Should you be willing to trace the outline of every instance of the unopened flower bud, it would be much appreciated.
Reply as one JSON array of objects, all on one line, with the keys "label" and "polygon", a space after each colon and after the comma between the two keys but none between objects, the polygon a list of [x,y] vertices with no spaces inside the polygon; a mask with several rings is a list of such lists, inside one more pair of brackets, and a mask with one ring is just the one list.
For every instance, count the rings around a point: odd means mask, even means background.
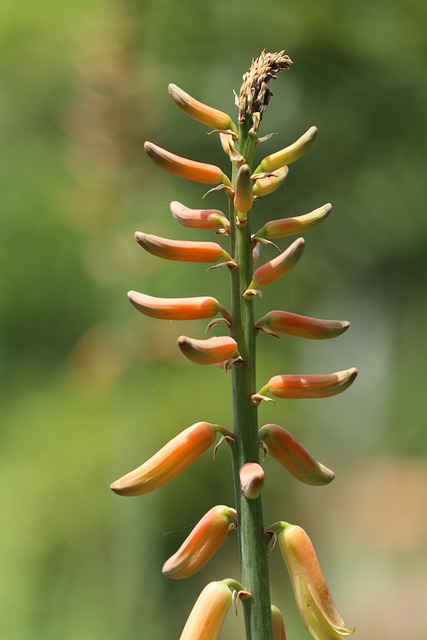
[{"label": "unopened flower bud", "polygon": [[217,640],[224,621],[232,602],[232,597],[230,589],[225,581],[216,581],[208,584],[200,594],[187,620],[179,640]]},{"label": "unopened flower bud", "polygon": [[255,233],[255,238],[274,239],[303,233],[316,226],[326,219],[332,208],[332,204],[328,203],[323,206],[303,215],[268,221],[260,230]]},{"label": "unopened flower bud", "polygon": [[329,397],[340,393],[347,389],[354,381],[358,372],[356,368],[352,368],[329,374],[311,375],[277,375],[271,378],[267,384],[252,398],[256,401],[258,396],[262,396],[268,392],[275,397],[291,399],[300,398],[320,398]]},{"label": "unopened flower bud", "polygon": [[259,198],[269,195],[278,189],[284,182],[288,175],[289,171],[288,166],[282,166],[282,167],[273,172],[269,172],[264,176],[262,173],[258,178],[254,175],[253,177],[255,180],[253,187],[253,195]]},{"label": "unopened flower bud", "polygon": [[158,165],[168,171],[181,177],[198,182],[215,185],[221,183],[231,188],[231,184],[228,178],[218,166],[191,160],[174,154],[148,141],[144,143],[144,148],[148,156]]},{"label": "unopened flower bud", "polygon": [[218,336],[203,340],[194,339],[186,336],[180,336],[178,339],[178,345],[182,353],[189,359],[197,364],[210,364],[221,363],[232,359],[238,356],[237,344],[235,340],[228,336]]},{"label": "unopened flower bud", "polygon": [[271,604],[272,625],[273,629],[273,640],[286,640],[286,636],[284,624],[282,615],[279,609],[275,606]]},{"label": "unopened flower bud", "polygon": [[315,460],[300,442],[290,432],[275,424],[266,424],[259,431],[260,442],[265,444],[269,453],[290,473],[299,480],[307,484],[317,486],[328,484],[333,480],[335,476],[334,472]]},{"label": "unopened flower bud", "polygon": [[297,160],[310,149],[317,135],[318,131],[316,127],[312,126],[299,139],[289,146],[268,156],[265,157],[257,168],[255,172],[271,172],[276,170]]},{"label": "unopened flower bud", "polygon": [[235,510],[223,505],[218,505],[209,510],[198,523],[175,554],[168,559],[162,569],[163,574],[172,579],[181,579],[189,577],[199,571],[213,556],[236,526],[237,522],[237,514]]},{"label": "unopened flower bud", "polygon": [[187,227],[203,229],[215,229],[217,230],[222,228],[229,232],[230,225],[228,220],[220,210],[212,209],[191,209],[176,201],[172,201],[170,205],[171,212],[175,219],[182,225]]},{"label": "unopened flower bud", "polygon": [[278,542],[290,576],[297,606],[303,622],[307,630],[314,640],[342,640],[342,636],[348,636],[355,630],[347,628],[344,621],[337,610],[322,572],[318,559],[310,539],[307,534],[301,527],[283,522],[271,526],[277,535]]},{"label": "unopened flower bud", "polygon": [[170,260],[189,262],[204,262],[211,263],[221,260],[231,261],[231,257],[218,243],[212,242],[186,241],[168,239],[155,235],[136,232],[135,237],[139,245],[147,251],[155,256]]},{"label": "unopened flower bud", "polygon": [[253,195],[251,175],[250,169],[247,164],[243,164],[238,171],[236,179],[234,199],[234,207],[237,213],[237,217],[241,220],[246,220],[246,214],[251,210],[254,196]]},{"label": "unopened flower bud", "polygon": [[217,425],[206,422],[197,422],[183,431],[172,439],[168,443],[146,462],[110,485],[111,489],[117,494],[127,496],[135,496],[150,492],[166,483],[187,467],[203,453],[214,443],[217,433],[221,428]]},{"label": "unopened flower bud", "polygon": [[298,238],[282,253],[260,267],[254,272],[252,281],[243,295],[248,298],[253,295],[258,286],[264,286],[273,282],[290,270],[297,262],[301,256],[304,248],[305,242],[303,238]]},{"label": "unopened flower bud", "polygon": [[277,310],[272,310],[257,321],[256,328],[268,333],[289,335],[316,340],[332,338],[338,336],[348,329],[350,323],[346,321],[327,320],[314,318],[288,312]]},{"label": "unopened flower bud", "polygon": [[214,129],[223,130],[237,130],[230,116],[223,112],[207,105],[197,100],[175,85],[171,83],[168,87],[169,94],[177,105],[180,108],[191,117]]},{"label": "unopened flower bud", "polygon": [[145,315],[158,319],[171,320],[190,320],[212,318],[221,312],[226,319],[230,318],[229,314],[216,299],[208,296],[181,298],[160,298],[133,291],[128,292],[129,300],[136,309]]},{"label": "unopened flower bud", "polygon": [[264,480],[264,469],[257,463],[250,462],[244,464],[239,471],[240,482],[243,493],[247,499],[255,499],[259,497],[262,491]]}]

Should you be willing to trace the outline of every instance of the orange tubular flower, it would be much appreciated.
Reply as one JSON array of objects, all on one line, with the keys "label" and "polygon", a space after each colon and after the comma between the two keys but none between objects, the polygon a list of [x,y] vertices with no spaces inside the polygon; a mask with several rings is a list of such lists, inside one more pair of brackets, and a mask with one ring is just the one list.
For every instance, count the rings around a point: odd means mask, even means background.
[{"label": "orange tubular flower", "polygon": [[272,605],[271,608],[272,619],[273,633],[273,640],[286,640],[286,634],[282,615],[280,611],[276,606]]},{"label": "orange tubular flower", "polygon": [[256,328],[264,332],[275,335],[276,333],[295,336],[310,339],[327,339],[339,336],[348,329],[350,323],[347,321],[323,320],[283,311],[277,310],[273,310],[257,321]]},{"label": "orange tubular flower", "polygon": [[195,339],[184,336],[178,337],[178,345],[182,353],[190,360],[197,364],[212,364],[221,363],[232,359],[238,357],[237,343],[234,339],[228,336],[220,336],[202,340]]},{"label": "orange tubular flower", "polygon": [[272,193],[282,185],[288,175],[289,171],[288,166],[284,166],[273,172],[269,172],[266,174],[261,173],[258,179],[255,174],[251,177],[255,180],[253,187],[253,194],[258,198],[266,196]]},{"label": "orange tubular flower", "polygon": [[234,201],[234,207],[240,220],[246,220],[246,214],[251,210],[254,197],[253,193],[251,175],[249,166],[247,164],[243,164],[239,169],[236,179]]},{"label": "orange tubular flower", "polygon": [[231,184],[228,178],[219,167],[206,163],[199,162],[184,158],[174,154],[148,141],[144,143],[144,148],[148,156],[158,165],[168,171],[181,177],[198,182],[215,185],[221,183],[231,188]]},{"label": "orange tubular flower", "polygon": [[137,243],[147,251],[155,256],[170,260],[189,262],[205,262],[210,263],[215,262],[221,259],[231,262],[231,257],[218,243],[212,242],[184,241],[167,239],[156,235],[136,232],[135,236]]},{"label": "orange tubular flower", "polygon": [[290,473],[299,480],[310,485],[321,486],[329,483],[334,479],[335,475],[331,470],[315,460],[300,442],[290,433],[281,427],[275,424],[266,424],[259,431],[260,443],[266,445],[268,452]]},{"label": "orange tubular flower", "polygon": [[160,298],[133,291],[128,292],[129,300],[136,309],[145,315],[158,319],[171,320],[190,320],[212,318],[219,312],[229,321],[230,316],[223,306],[214,298],[208,296],[184,298]]},{"label": "orange tubular flower", "polygon": [[297,262],[301,256],[304,248],[305,242],[303,238],[298,238],[283,252],[278,256],[274,258],[260,267],[254,272],[252,281],[248,288],[243,295],[247,297],[253,296],[258,286],[263,286],[272,283],[292,268]]},{"label": "orange tubular flower", "polygon": [[150,492],[166,483],[187,467],[214,443],[217,433],[221,428],[217,425],[206,422],[197,422],[183,431],[171,440],[151,458],[139,467],[111,484],[110,488],[119,495],[130,496],[141,495]]},{"label": "orange tubular flower", "polygon": [[168,87],[169,94],[180,109],[182,109],[187,115],[208,126],[218,130],[229,130],[238,131],[230,116],[223,112],[207,105],[197,100],[175,85],[171,83]]},{"label": "orange tubular flower", "polygon": [[232,600],[231,592],[225,581],[216,581],[208,584],[200,594],[187,620],[179,640],[217,640],[226,616],[230,607]]},{"label": "orange tubular flower", "polygon": [[275,397],[292,399],[299,398],[320,398],[329,397],[340,393],[347,389],[354,381],[358,372],[356,368],[348,369],[329,374],[317,375],[277,375],[271,378],[268,382],[253,399],[257,401],[258,397],[263,395],[268,392]]},{"label": "orange tubular flower", "polygon": [[189,577],[199,571],[214,555],[237,525],[237,514],[235,510],[223,505],[218,505],[209,510],[195,527],[176,553],[167,560],[162,569],[163,574],[172,579],[181,579]]},{"label": "orange tubular flower", "polygon": [[298,234],[303,233],[316,226],[326,219],[332,208],[332,204],[328,203],[316,209],[309,213],[299,216],[268,221],[255,235],[255,238],[271,239],[285,237]]},{"label": "orange tubular flower", "polygon": [[314,640],[342,640],[342,636],[349,636],[355,629],[348,629],[336,608],[321,569],[319,562],[312,544],[307,534],[301,527],[283,522],[271,526],[277,535],[278,542],[290,576],[296,601],[301,617],[306,628]]},{"label": "orange tubular flower", "polygon": [[213,209],[191,209],[176,201],[172,201],[170,205],[171,212],[175,219],[182,225],[187,227],[203,229],[224,229],[228,232],[230,228],[229,222],[224,213],[219,210]]},{"label": "orange tubular flower", "polygon": [[239,473],[240,480],[242,491],[247,499],[255,499],[259,497],[262,491],[264,480],[264,469],[257,463],[252,463],[250,462],[245,464],[240,468]]},{"label": "orange tubular flower", "polygon": [[289,146],[264,158],[254,173],[263,172],[271,172],[276,170],[295,161],[305,154],[311,147],[317,135],[318,131],[316,127],[312,126],[299,139]]}]

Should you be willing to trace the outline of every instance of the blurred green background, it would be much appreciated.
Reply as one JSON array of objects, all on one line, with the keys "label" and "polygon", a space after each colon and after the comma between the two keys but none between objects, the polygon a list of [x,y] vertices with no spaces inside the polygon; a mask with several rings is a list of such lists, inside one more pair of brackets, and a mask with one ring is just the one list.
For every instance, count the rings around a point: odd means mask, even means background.
[{"label": "blurred green background", "polygon": [[[228,303],[228,278],[224,269],[206,273],[205,266],[167,263],[145,254],[132,239],[135,229],[177,238],[212,238],[207,233],[177,228],[167,204],[176,199],[195,209],[207,188],[163,173],[143,155],[145,138],[188,157],[228,166],[217,140],[176,108],[166,92],[172,81],[203,101],[234,114],[233,95],[251,61],[263,49],[288,51],[295,65],[272,84],[273,95],[262,132],[280,132],[262,147],[266,154],[290,143],[314,123],[320,131],[311,153],[293,166],[284,188],[256,206],[260,227],[267,218],[303,214],[331,200],[334,208],[326,224],[308,233],[305,257],[287,279],[268,287],[257,304],[257,315],[275,307],[315,316],[351,320],[351,329],[338,340],[318,343],[259,337],[259,384],[278,372],[327,372],[358,365],[360,376],[348,393],[324,401],[285,401],[260,407],[260,421],[279,423],[293,431],[316,456],[338,473],[334,484],[322,489],[300,486],[270,459],[266,459],[265,522],[283,519],[303,525],[313,540],[339,610],[363,640],[424,640],[427,623],[427,447],[425,379],[427,217],[425,211],[427,112],[427,6],[424,0],[290,0],[201,2],[197,0],[19,0],[0,2],[0,176],[2,209],[0,219],[0,500],[3,524],[0,529],[0,639],[8,640],[124,640],[177,638],[198,592],[209,580],[238,575],[235,536],[200,574],[180,584],[163,578],[160,567],[198,520],[214,503],[234,504],[228,450],[222,448],[214,464],[209,453],[156,493],[129,500],[112,495],[108,483],[141,463],[180,430],[201,419],[230,425],[230,377],[215,368],[198,368],[182,359],[174,343],[180,333],[203,337],[205,323],[162,323],[139,315],[126,301],[128,288],[164,296],[213,295]],[[302,640],[308,636],[296,614],[285,568],[277,548],[270,557],[273,601],[284,611],[289,639]],[[243,639],[241,616],[229,615],[222,637]],[[224,207],[224,196],[217,192],[203,201],[210,207]],[[267,246],[262,258],[274,255]]]}]

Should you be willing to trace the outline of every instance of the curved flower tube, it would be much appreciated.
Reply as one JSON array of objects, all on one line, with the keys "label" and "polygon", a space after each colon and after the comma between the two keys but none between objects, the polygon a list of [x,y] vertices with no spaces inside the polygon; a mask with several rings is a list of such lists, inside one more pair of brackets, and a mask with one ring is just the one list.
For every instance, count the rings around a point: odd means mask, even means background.
[{"label": "curved flower tube", "polygon": [[269,172],[274,171],[285,165],[287,165],[295,161],[304,155],[311,147],[317,135],[318,131],[317,127],[312,126],[296,141],[294,143],[283,149],[265,157],[257,168],[255,172]]},{"label": "curved flower tube", "polygon": [[325,320],[305,316],[279,310],[272,310],[256,322],[256,328],[268,334],[281,334],[290,335],[303,338],[319,340],[320,339],[329,339],[340,335],[347,330],[350,324],[348,321]]},{"label": "curved flower tube", "polygon": [[277,535],[277,539],[290,576],[296,601],[301,617],[306,628],[314,640],[342,640],[342,636],[348,636],[355,630],[347,628],[344,621],[337,610],[320,567],[318,559],[312,544],[307,534],[301,527],[284,522],[274,524],[271,528]]},{"label": "curved flower tube", "polygon": [[219,110],[209,106],[197,100],[174,84],[172,82],[168,87],[169,94],[177,106],[181,109],[188,115],[198,121],[214,129],[223,130],[228,130],[237,131],[236,126],[229,115]]},{"label": "curved flower tube", "polygon": [[347,389],[354,381],[358,373],[357,369],[353,367],[347,370],[344,370],[329,374],[311,375],[279,375],[273,376],[265,386],[256,394],[252,397],[255,402],[262,398],[267,391],[276,397],[292,399],[297,398],[318,398],[329,397],[340,393]]},{"label": "curved flower tube", "polygon": [[231,263],[231,257],[218,243],[212,242],[186,241],[168,239],[155,235],[136,232],[135,237],[138,244],[151,254],[165,259],[177,261],[192,262],[203,262],[210,263],[215,262],[221,259]]},{"label": "curved flower tube", "polygon": [[254,180],[253,193],[255,197],[260,198],[269,195],[278,189],[283,183],[288,176],[289,170],[287,166],[282,166],[282,167],[273,172],[263,173],[259,174],[258,178],[254,173],[252,179]]},{"label": "curved flower tube", "polygon": [[298,261],[302,254],[305,244],[304,238],[298,238],[282,253],[258,268],[253,274],[253,278],[248,288],[243,295],[245,297],[250,297],[254,295],[258,286],[264,286],[273,282],[290,270]]},{"label": "curved flower tube", "polygon": [[142,495],[160,487],[180,473],[211,446],[215,441],[217,432],[223,429],[220,426],[206,422],[197,422],[180,433],[171,440],[151,458],[140,466],[111,484],[110,488],[119,495],[128,496]]},{"label": "curved flower tube", "polygon": [[198,182],[215,185],[221,183],[231,188],[230,181],[220,168],[214,165],[200,162],[181,157],[166,150],[148,141],[144,142],[144,149],[149,157],[162,168],[181,177]]},{"label": "curved flower tube", "polygon": [[217,640],[226,616],[232,602],[232,597],[230,589],[225,581],[216,581],[208,584],[201,592],[187,620],[179,640]]},{"label": "curved flower tube", "polygon": [[217,505],[207,512],[192,531],[175,554],[166,561],[162,570],[163,574],[172,579],[184,579],[198,572],[214,555],[237,525],[237,514],[235,510],[223,505]]},{"label": "curved flower tube", "polygon": [[267,448],[269,453],[292,475],[297,479],[307,484],[317,486],[328,484],[333,480],[335,476],[334,472],[315,460],[300,442],[290,433],[278,425],[274,424],[266,424],[259,431],[260,444],[264,443]]},{"label": "curved flower tube", "polygon": [[184,336],[178,337],[178,345],[182,353],[190,360],[197,364],[213,364],[225,362],[238,356],[237,342],[229,336],[220,336],[202,340],[195,339]]},{"label": "curved flower tube", "polygon": [[170,209],[173,216],[180,224],[187,227],[203,229],[224,229],[228,232],[230,228],[230,223],[222,211],[215,209],[191,209],[176,201],[170,202]]},{"label": "curved flower tube", "polygon": [[246,215],[252,208],[254,196],[252,187],[252,183],[250,169],[247,164],[243,164],[239,169],[236,178],[234,201],[234,207],[237,213],[238,219],[242,221],[246,220]]},{"label": "curved flower tube", "polygon": [[254,238],[273,239],[295,235],[305,232],[318,225],[326,219],[332,208],[332,204],[328,203],[308,213],[303,215],[268,221],[265,225],[254,234]]},{"label": "curved flower tube", "polygon": [[183,298],[160,298],[133,291],[129,291],[128,297],[133,306],[139,311],[145,315],[158,319],[169,320],[189,320],[213,318],[220,312],[226,320],[230,321],[230,316],[223,306],[214,298],[207,296]]}]

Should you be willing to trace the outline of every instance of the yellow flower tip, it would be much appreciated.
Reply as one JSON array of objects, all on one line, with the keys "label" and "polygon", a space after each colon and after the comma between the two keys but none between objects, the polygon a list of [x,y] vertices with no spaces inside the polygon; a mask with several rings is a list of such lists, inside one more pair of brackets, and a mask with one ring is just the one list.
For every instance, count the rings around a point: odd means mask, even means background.
[{"label": "yellow flower tip", "polygon": [[239,169],[237,174],[236,181],[234,199],[234,207],[237,212],[238,218],[244,219],[246,214],[251,210],[254,197],[253,193],[250,167],[246,164],[243,164]]},{"label": "yellow flower tip", "polygon": [[311,375],[303,375],[299,374],[291,375],[278,375],[271,378],[266,386],[266,390],[276,397],[289,399],[300,398],[318,398],[329,397],[340,393],[347,389],[354,381],[357,376],[358,372],[356,368],[344,370],[329,374]]},{"label": "yellow flower tip", "polygon": [[264,470],[258,463],[250,462],[245,464],[240,468],[239,473],[240,480],[242,491],[247,499],[255,499],[259,497],[262,491],[264,480]]},{"label": "yellow flower tip", "polygon": [[290,433],[281,427],[275,424],[266,424],[259,431],[259,435],[260,441],[271,456],[275,459],[292,475],[297,479],[307,484],[315,486],[320,486],[328,484],[333,480],[335,476],[334,472],[315,460],[303,445]]},{"label": "yellow flower tip", "polygon": [[168,85],[168,91],[175,104],[189,116],[214,129],[221,130],[226,130],[230,129],[236,131],[237,129],[229,115],[219,110],[209,106],[197,100],[181,89],[176,85],[172,83]]},{"label": "yellow flower tip", "polygon": [[160,487],[180,473],[211,446],[215,441],[219,426],[206,422],[197,422],[178,434],[153,456],[139,467],[114,482],[110,486],[111,490],[120,495],[127,496],[141,495],[152,491]]},{"label": "yellow flower tip", "polygon": [[149,157],[158,165],[162,168],[174,174],[189,180],[209,184],[216,185],[222,183],[227,187],[232,187],[228,178],[219,167],[206,163],[196,161],[185,158],[172,153],[148,141],[144,142],[144,149]]},{"label": "yellow flower tip", "polygon": [[157,319],[172,320],[189,320],[213,318],[219,311],[224,312],[222,305],[214,298],[207,296],[184,298],[158,298],[134,291],[128,291],[128,297],[130,302],[137,310],[143,314]]},{"label": "yellow flower tip", "polygon": [[217,640],[226,616],[230,608],[232,601],[232,597],[230,589],[225,581],[210,582],[200,594],[187,620],[179,640],[202,640],[203,637],[207,640]]},{"label": "yellow flower tip", "polygon": [[197,364],[210,364],[223,363],[238,356],[237,344],[235,340],[228,336],[220,336],[202,340],[195,339],[185,336],[178,337],[178,345],[182,353],[190,360]]},{"label": "yellow flower tip", "polygon": [[304,624],[306,628],[314,640],[340,640],[342,636],[350,635],[355,630],[348,628],[336,608],[323,574],[313,546],[306,532],[299,526],[283,522],[275,524],[272,528],[276,530],[278,542],[290,576],[298,609]]},{"label": "yellow flower tip", "polygon": [[186,578],[196,573],[209,561],[235,528],[237,523],[237,514],[235,510],[223,505],[217,505],[207,512],[192,531],[175,554],[165,562],[162,570],[163,574],[172,579],[181,579]]},{"label": "yellow flower tip", "polygon": [[332,204],[328,203],[304,215],[268,221],[263,227],[256,232],[255,238],[260,239],[274,239],[299,234],[307,231],[317,226],[327,218],[332,208]]}]

